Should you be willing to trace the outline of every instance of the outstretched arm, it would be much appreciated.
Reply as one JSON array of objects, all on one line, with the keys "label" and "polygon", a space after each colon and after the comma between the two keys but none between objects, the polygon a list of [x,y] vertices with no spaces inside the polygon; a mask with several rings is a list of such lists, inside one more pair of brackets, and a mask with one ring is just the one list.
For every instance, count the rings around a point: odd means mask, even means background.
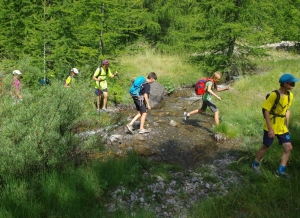
[{"label": "outstretched arm", "polygon": [[212,89],[211,90],[212,86],[210,84],[207,89],[207,90],[210,94],[214,96],[218,99],[221,100],[221,96],[220,98],[216,93],[215,95],[215,91],[214,93]]},{"label": "outstretched arm", "polygon": [[229,90],[230,88],[230,86],[222,87],[221,89],[217,84],[216,88],[218,92],[225,91],[225,90]]}]

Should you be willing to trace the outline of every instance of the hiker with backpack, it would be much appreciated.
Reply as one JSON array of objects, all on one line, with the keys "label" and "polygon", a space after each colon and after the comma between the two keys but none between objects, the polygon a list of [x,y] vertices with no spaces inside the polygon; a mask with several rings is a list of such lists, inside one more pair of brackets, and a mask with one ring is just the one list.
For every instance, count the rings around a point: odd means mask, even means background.
[{"label": "hiker with backpack", "polygon": [[39,82],[41,86],[46,86],[51,85],[51,84],[50,80],[46,77],[44,77],[39,81],[41,82]]},{"label": "hiker with backpack", "polygon": [[70,87],[70,85],[75,83],[75,76],[78,75],[79,72],[77,68],[73,68],[71,69],[71,73],[66,79],[65,84],[64,86],[68,88]]},{"label": "hiker with backpack", "polygon": [[288,129],[290,114],[290,108],[292,104],[293,98],[293,94],[289,91],[294,88],[295,84],[299,79],[294,77],[292,74],[286,73],[281,76],[279,80],[280,88],[277,90],[272,91],[264,102],[262,106],[265,119],[264,126],[263,144],[258,151],[255,158],[252,168],[256,173],[261,174],[260,162],[264,154],[270,147],[276,136],[279,142],[279,143],[283,148],[283,152],[281,157],[280,166],[276,172],[276,176],[280,176],[287,179],[291,178],[286,172],[286,166],[290,156],[293,147],[291,143],[291,137]]},{"label": "hiker with backpack", "polygon": [[[96,101],[97,107],[97,111],[99,114],[101,110],[103,111],[108,112],[106,105],[107,105],[108,95],[108,91],[107,87],[108,87],[107,81],[107,77],[113,78],[114,77],[118,75],[118,73],[116,70],[113,75],[110,70],[109,65],[110,65],[108,60],[103,60],[102,63],[101,67],[98,67],[93,75],[93,80],[97,81],[96,82],[95,87],[95,93],[97,97],[97,103]],[[101,109],[100,108],[100,103],[101,97],[103,94],[103,104]]]},{"label": "hiker with backpack", "polygon": [[153,72],[152,72],[145,78],[142,76],[137,77],[133,83],[129,91],[133,99],[136,109],[138,112],[135,116],[130,122],[130,123],[126,125],[128,129],[132,134],[134,129],[133,126],[134,122],[140,118],[140,124],[139,133],[144,134],[142,133],[147,133],[150,131],[146,129],[144,129],[144,124],[146,119],[147,113],[147,109],[150,110],[151,108],[149,100],[150,90],[150,84],[156,81],[157,79],[157,75]]},{"label": "hiker with backpack", "polygon": [[199,109],[194,110],[190,112],[184,112],[184,118],[185,122],[191,115],[198,113],[204,113],[208,106],[214,114],[214,118],[216,125],[219,125],[219,111],[215,104],[211,101],[213,95],[214,96],[221,101],[221,97],[216,94],[213,90],[215,88],[218,92],[228,90],[230,89],[230,86],[223,87],[221,88],[216,85],[222,78],[222,73],[218,71],[213,74],[211,78],[204,78],[198,81],[203,84],[198,88],[202,89],[198,91],[197,86],[198,82],[196,85],[196,94],[203,94],[202,98],[203,102],[202,107]]}]

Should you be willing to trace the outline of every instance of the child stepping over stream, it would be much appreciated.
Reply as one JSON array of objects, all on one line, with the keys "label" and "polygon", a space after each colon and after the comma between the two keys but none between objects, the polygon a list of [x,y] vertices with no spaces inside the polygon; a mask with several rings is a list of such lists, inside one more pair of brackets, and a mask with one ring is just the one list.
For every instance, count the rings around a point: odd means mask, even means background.
[{"label": "child stepping over stream", "polygon": [[150,88],[150,84],[154,82],[157,78],[156,73],[152,72],[146,77],[148,78],[145,78],[141,76],[136,78],[131,87],[129,91],[131,95],[135,105],[138,112],[134,118],[132,119],[130,123],[126,125],[128,129],[131,133],[133,132],[133,128],[132,126],[134,122],[140,118],[141,119],[139,133],[144,134],[142,133],[147,133],[150,131],[145,129],[144,128],[144,124],[146,119],[147,113],[147,109],[150,110],[151,108],[149,100]]},{"label": "child stepping over stream", "polygon": [[218,92],[228,90],[230,89],[230,86],[222,87],[222,88],[217,86],[216,83],[218,83],[222,78],[222,73],[218,71],[214,73],[211,78],[207,79],[206,83],[205,84],[205,92],[202,97],[203,103],[201,109],[197,109],[190,112],[184,112],[184,118],[185,122],[191,115],[198,113],[204,113],[208,106],[214,114],[214,118],[216,125],[219,125],[220,121],[219,120],[219,111],[216,105],[211,101],[212,97],[213,96],[214,96],[218,99],[221,100],[221,97],[216,94],[213,90],[215,88]]}]

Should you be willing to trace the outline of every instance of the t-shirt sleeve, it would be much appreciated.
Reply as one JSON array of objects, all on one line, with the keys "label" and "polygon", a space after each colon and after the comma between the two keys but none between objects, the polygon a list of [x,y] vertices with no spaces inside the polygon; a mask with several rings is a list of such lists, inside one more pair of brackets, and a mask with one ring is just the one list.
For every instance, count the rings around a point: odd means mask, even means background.
[{"label": "t-shirt sleeve", "polygon": [[143,86],[143,88],[141,90],[141,94],[145,94],[145,93],[149,95],[150,93],[150,84],[149,83],[145,83]]},{"label": "t-shirt sleeve", "polygon": [[70,84],[71,82],[71,77],[69,77],[71,76],[67,77],[66,82],[66,84]]},{"label": "t-shirt sleeve", "polygon": [[99,67],[98,67],[95,72],[93,76],[96,77],[99,75],[100,69]]},{"label": "t-shirt sleeve", "polygon": [[277,94],[275,92],[271,92],[273,93],[270,93],[269,97],[266,99],[262,106],[262,108],[263,108],[269,111],[270,112],[272,107],[274,104],[277,97]]},{"label": "t-shirt sleeve", "polygon": [[107,75],[111,78],[115,77],[114,76],[111,71],[109,67],[108,69],[108,71]]},{"label": "t-shirt sleeve", "polygon": [[212,81],[207,81],[205,85],[205,89],[207,90],[209,86],[212,86],[211,88],[213,88],[213,83]]}]

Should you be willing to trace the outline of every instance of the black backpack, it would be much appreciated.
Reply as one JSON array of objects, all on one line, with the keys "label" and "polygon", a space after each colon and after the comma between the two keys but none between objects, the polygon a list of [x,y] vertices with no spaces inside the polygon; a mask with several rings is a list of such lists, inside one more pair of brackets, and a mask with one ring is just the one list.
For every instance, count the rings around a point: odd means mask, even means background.
[{"label": "black backpack", "polygon": [[[274,116],[271,118],[274,119],[273,123],[274,122],[275,123],[275,118],[278,117],[285,117],[285,115],[279,115],[274,113],[276,112],[274,112],[279,102],[280,98],[280,94],[278,90],[275,90],[271,91],[276,93],[276,98],[274,103],[269,113]],[[290,93],[291,92],[287,91],[288,99],[288,105],[290,101]],[[263,117],[265,118],[264,112],[266,111],[264,110],[266,109],[262,108]],[[266,99],[268,99],[268,97],[269,97],[271,93],[269,93],[266,95]]]}]

